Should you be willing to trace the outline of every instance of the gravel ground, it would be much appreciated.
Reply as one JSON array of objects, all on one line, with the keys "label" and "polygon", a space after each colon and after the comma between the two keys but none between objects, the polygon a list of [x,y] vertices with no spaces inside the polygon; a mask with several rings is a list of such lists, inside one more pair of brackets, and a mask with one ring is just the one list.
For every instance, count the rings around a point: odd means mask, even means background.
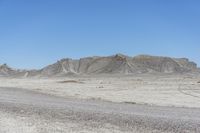
[{"label": "gravel ground", "polygon": [[15,78],[0,78],[0,87],[4,87],[21,88],[42,93],[47,94],[53,95],[61,97],[69,97],[77,99],[99,99],[114,102],[127,102],[132,103],[153,105],[162,106],[188,107],[200,108],[200,83],[198,83],[200,80],[200,75],[194,75],[190,74],[184,75],[162,75],[154,74],[156,75],[143,74],[138,75],[111,75],[87,76],[83,76],[59,78],[23,78],[19,79]]},{"label": "gravel ground", "polygon": [[28,90],[16,88],[0,88],[0,132],[5,133],[71,133],[103,133],[107,132],[115,133],[148,132],[178,132],[182,133],[185,132],[192,133],[192,132],[196,133],[200,132],[200,109],[196,108],[187,108],[165,107],[142,105],[122,103],[117,103],[95,100],[81,100],[69,98],[64,98],[42,94]]}]

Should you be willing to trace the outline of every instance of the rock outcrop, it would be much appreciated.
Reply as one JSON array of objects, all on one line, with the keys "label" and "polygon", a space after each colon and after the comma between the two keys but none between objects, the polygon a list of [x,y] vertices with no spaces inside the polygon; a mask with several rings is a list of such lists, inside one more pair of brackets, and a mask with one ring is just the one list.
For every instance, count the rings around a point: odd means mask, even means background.
[{"label": "rock outcrop", "polygon": [[130,57],[122,54],[116,54],[116,55],[105,57],[97,57],[99,56],[92,57],[82,58],[78,60],[75,60],[68,58],[60,60],[53,64],[43,68],[44,69],[27,71],[23,70],[24,71],[15,70],[9,67],[5,64],[0,66],[0,75],[2,76],[6,76],[13,75],[11,76],[30,77],[36,76],[41,77],[47,77],[62,76],[73,75],[77,75],[104,74],[123,74],[146,73],[182,73],[193,72],[198,70],[197,65],[193,62],[192,62],[185,58],[175,58],[156,56],[143,55],[139,55],[134,57]]},{"label": "rock outcrop", "polygon": [[158,72],[161,73],[183,73],[193,71],[197,69],[197,65],[193,62],[191,62],[187,59],[183,58],[178,59],[178,58],[163,57],[155,56],[141,55],[133,57],[130,57],[125,55],[119,54],[117,54],[113,56],[103,57],[92,57],[82,58],[79,60],[75,60],[67,58],[68,59],[63,59],[54,64],[50,65],[46,67],[41,70],[41,75],[44,76],[61,76],[69,74],[119,74],[146,73]]},{"label": "rock outcrop", "polygon": [[4,65],[0,65],[0,76],[8,76],[16,74],[18,71],[11,68],[6,64],[2,64]]}]

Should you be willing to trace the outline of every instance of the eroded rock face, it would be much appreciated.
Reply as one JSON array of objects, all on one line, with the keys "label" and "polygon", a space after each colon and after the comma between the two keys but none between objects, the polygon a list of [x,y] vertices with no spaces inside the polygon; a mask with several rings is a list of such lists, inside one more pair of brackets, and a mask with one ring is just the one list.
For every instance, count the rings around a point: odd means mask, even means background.
[{"label": "eroded rock face", "polygon": [[197,64],[188,60],[187,58],[181,58],[179,59],[174,59],[180,66],[184,68],[189,70],[192,69],[192,70],[197,69]]},{"label": "eroded rock face", "polygon": [[119,54],[117,54],[113,56],[103,57],[92,57],[82,58],[79,60],[66,59],[58,61],[58,62],[43,69],[42,68],[42,72],[45,76],[45,72],[47,74],[51,73],[51,75],[60,75],[69,73],[78,74],[102,74],[104,73],[109,74],[115,74],[119,73],[123,74],[140,73],[160,72],[161,73],[182,73],[192,71],[197,69],[197,65],[193,62],[191,62],[187,59],[183,58],[179,59],[166,57],[152,56],[145,55],[141,55],[134,57],[130,57],[125,55]]},{"label": "eroded rock face", "polygon": [[8,64],[2,64],[4,65],[0,65],[0,76],[8,76],[16,73],[17,71],[13,69],[8,66],[6,65]]},{"label": "eroded rock face", "polygon": [[157,72],[166,73],[179,73],[191,71],[196,69],[197,67],[197,65],[193,62],[189,62],[189,60],[184,58],[179,59],[177,58],[162,57],[156,56],[141,55],[133,58],[133,62],[136,64],[137,64],[142,67],[147,69],[147,68]]},{"label": "eroded rock face", "polygon": [[199,71],[196,64],[192,62],[185,58],[174,58],[157,56],[141,55],[133,57],[131,57],[121,54],[116,54],[116,55],[104,57],[96,57],[98,56],[92,57],[82,58],[78,60],[68,59],[70,58],[63,59],[53,64],[43,68],[43,69],[38,70],[24,71],[26,70],[21,71],[12,69],[5,64],[0,66],[0,75],[7,76],[7,75],[11,75],[27,77],[37,76],[42,77],[64,76],[74,74],[78,75],[83,74],[89,75],[90,74],[123,74],[146,73],[151,73],[155,72],[162,73],[182,73],[195,71]]}]

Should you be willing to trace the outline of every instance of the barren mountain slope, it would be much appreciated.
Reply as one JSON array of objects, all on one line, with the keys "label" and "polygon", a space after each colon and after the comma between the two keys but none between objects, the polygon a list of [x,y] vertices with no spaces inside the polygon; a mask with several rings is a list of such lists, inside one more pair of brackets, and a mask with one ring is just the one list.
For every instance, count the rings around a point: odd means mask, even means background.
[{"label": "barren mountain slope", "polygon": [[6,65],[8,64],[2,64],[4,65],[0,65],[0,76],[6,76],[13,75],[19,72],[20,71],[16,70],[13,69],[8,66]]},{"label": "barren mountain slope", "polygon": [[62,59],[51,65],[47,66],[42,69],[38,70],[22,71],[12,69],[6,65],[1,65],[0,68],[0,75],[3,76],[27,77],[37,76],[38,77],[52,77],[56,76],[77,75],[84,74],[88,75],[93,74],[127,74],[146,73],[150,73],[154,72],[159,73],[182,73],[195,71],[197,70],[197,66],[194,62],[190,62],[188,59],[184,58],[174,58],[157,56],[141,55],[133,57],[131,57],[124,55],[120,54],[116,54],[116,55],[104,57],[97,57],[97,56],[78,59],[79,60],[68,59],[70,58]]},{"label": "barren mountain slope", "polygon": [[197,65],[193,62],[191,62],[187,59],[183,58],[178,59],[178,58],[163,57],[153,56],[142,55],[134,57],[129,57],[125,55],[119,54],[117,54],[113,56],[103,57],[93,57],[81,58],[80,60],[64,59],[63,59],[52,65],[46,67],[41,70],[42,77],[43,76],[53,76],[58,75],[56,76],[67,74],[100,74],[104,73],[109,74],[117,74],[121,73],[121,74],[142,73],[158,72],[163,73],[181,73],[193,71],[197,69]]}]

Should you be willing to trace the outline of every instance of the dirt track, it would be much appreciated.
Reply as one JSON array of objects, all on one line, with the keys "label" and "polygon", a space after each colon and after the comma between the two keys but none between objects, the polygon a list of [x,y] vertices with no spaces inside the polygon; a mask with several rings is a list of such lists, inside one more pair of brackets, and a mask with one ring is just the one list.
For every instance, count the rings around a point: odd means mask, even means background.
[{"label": "dirt track", "polygon": [[190,108],[182,108],[164,107],[141,105],[137,105],[121,103],[116,103],[100,101],[70,99],[57,97],[38,93],[31,91],[21,89],[13,88],[0,88],[0,132],[7,133],[23,133],[28,132],[33,133],[40,132],[38,133],[51,132],[112,132],[191,132],[200,132],[200,109]]}]

